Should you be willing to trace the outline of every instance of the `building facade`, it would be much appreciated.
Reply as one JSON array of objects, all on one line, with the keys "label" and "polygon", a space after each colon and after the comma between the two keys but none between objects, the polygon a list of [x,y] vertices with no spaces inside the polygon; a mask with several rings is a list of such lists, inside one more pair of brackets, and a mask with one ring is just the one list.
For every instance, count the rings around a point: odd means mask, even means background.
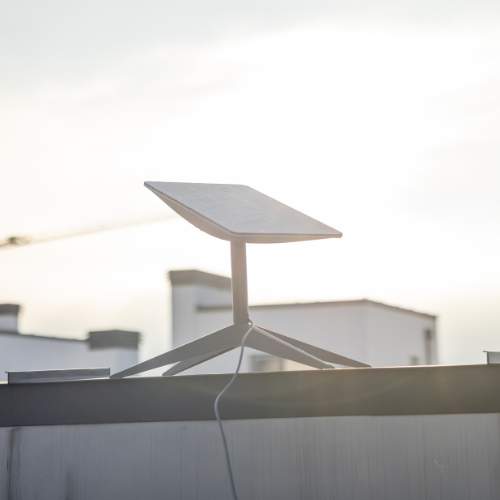
[{"label": "building facade", "polygon": [[138,362],[138,347],[140,336],[138,332],[119,330],[110,330],[89,332],[86,339],[80,339],[26,334],[20,333],[18,325],[20,306],[15,304],[0,304],[0,381],[7,380],[7,371],[23,371],[61,369],[92,368],[110,368],[112,373],[123,369]]},{"label": "building facade", "polygon": [[[251,318],[257,324],[269,329],[367,363],[373,366],[398,366],[436,364],[438,360],[436,325],[436,316],[366,299],[358,300],[256,305],[250,307]],[[232,323],[231,298],[231,282],[229,278],[195,270],[170,271],[169,278],[172,290],[172,339],[174,347],[193,340]],[[303,366],[248,349],[243,360],[242,371],[273,371],[295,369]],[[238,352],[229,352],[192,369],[190,373],[207,373],[233,371],[236,364]]]}]

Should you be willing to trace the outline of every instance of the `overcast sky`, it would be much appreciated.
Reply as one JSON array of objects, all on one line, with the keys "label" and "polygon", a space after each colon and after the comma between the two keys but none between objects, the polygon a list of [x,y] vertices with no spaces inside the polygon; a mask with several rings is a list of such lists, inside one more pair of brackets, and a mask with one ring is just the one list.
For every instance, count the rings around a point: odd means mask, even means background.
[{"label": "overcast sky", "polygon": [[[442,359],[446,363],[480,362],[483,348],[500,349],[500,29],[500,3],[480,1],[360,2],[285,1],[133,1],[42,2],[17,0],[0,5],[0,236],[57,232],[169,213],[166,207],[141,185],[146,180],[247,183],[343,231],[344,239],[311,243],[253,247],[249,249],[250,293],[253,302],[336,299],[367,297],[438,314]],[[229,272],[228,245],[202,234],[181,220],[20,249],[0,251],[0,302],[21,302],[25,308],[22,320],[23,331],[82,337],[90,329],[117,327],[140,329],[145,335],[144,356],[167,346],[169,325],[166,269],[192,267],[224,273]]]}]

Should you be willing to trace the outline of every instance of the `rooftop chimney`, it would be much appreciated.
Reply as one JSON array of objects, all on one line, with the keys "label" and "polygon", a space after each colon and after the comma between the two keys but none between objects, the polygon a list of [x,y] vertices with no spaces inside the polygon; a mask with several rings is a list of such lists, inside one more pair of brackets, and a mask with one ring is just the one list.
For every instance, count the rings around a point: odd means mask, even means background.
[{"label": "rooftop chimney", "polygon": [[18,326],[18,317],[20,310],[20,306],[17,304],[0,304],[0,332],[19,333]]},{"label": "rooftop chimney", "polygon": [[203,331],[203,325],[198,322],[199,308],[215,306],[227,306],[229,313],[232,302],[231,291],[231,280],[227,277],[192,269],[188,270],[172,270],[167,274],[171,284],[172,324],[172,340],[174,347],[198,338]]}]

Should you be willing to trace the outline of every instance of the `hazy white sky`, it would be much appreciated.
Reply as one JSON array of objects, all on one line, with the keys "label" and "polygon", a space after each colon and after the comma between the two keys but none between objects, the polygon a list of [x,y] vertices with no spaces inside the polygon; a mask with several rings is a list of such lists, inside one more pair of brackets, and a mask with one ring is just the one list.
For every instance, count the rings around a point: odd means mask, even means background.
[{"label": "hazy white sky", "polygon": [[[0,235],[44,233],[169,213],[166,207],[141,185],[145,179],[247,183],[337,228],[346,235],[340,240],[249,248],[250,292],[253,302],[367,297],[438,314],[443,362],[482,362],[482,348],[500,349],[500,39],[498,2],[322,2],[318,1],[258,2],[223,1],[145,2],[41,2],[17,0],[0,6]],[[169,324],[166,269],[188,267],[228,273],[228,247],[178,220],[144,227],[14,250],[0,251],[0,301],[24,304],[23,331],[80,336],[90,329],[119,327],[140,329],[145,335],[144,356],[166,347]]]}]

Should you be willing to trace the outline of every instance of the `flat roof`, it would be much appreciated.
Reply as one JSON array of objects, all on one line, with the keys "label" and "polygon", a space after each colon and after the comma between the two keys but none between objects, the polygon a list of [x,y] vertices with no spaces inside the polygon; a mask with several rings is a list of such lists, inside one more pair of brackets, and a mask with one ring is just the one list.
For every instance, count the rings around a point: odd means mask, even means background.
[{"label": "flat roof", "polygon": [[[360,299],[343,300],[331,301],[300,302],[280,303],[274,303],[250,305],[248,309],[252,310],[278,308],[308,307],[325,306],[350,305],[369,304],[400,312],[436,319],[436,315],[385,303],[365,298]],[[231,309],[232,305],[212,305],[208,306],[202,305],[197,306],[197,310],[201,311],[220,310]]]},{"label": "flat roof", "polygon": [[38,340],[62,341],[69,342],[87,342],[87,339],[75,338],[57,336],[53,336],[33,334],[28,334],[15,331],[0,331],[0,336],[5,335],[16,338],[17,339]]},{"label": "flat roof", "polygon": [[28,334],[14,331],[0,331],[0,338],[5,335],[17,339],[51,341],[59,341],[77,343],[85,343],[89,345],[91,349],[96,349],[110,347],[121,347],[137,349],[140,342],[140,332],[117,329],[108,329],[110,330],[94,331],[89,332],[87,338],[78,338],[32,334]]},{"label": "flat roof", "polygon": [[[430,366],[390,368],[366,368],[250,374],[242,374],[221,402],[221,413],[224,419],[278,418],[357,415],[362,416],[491,413],[500,413],[500,365],[467,365],[463,366]],[[173,421],[213,420],[213,399],[227,382],[231,374],[215,375],[138,378],[31,384],[0,384],[0,427],[22,426]]]}]

